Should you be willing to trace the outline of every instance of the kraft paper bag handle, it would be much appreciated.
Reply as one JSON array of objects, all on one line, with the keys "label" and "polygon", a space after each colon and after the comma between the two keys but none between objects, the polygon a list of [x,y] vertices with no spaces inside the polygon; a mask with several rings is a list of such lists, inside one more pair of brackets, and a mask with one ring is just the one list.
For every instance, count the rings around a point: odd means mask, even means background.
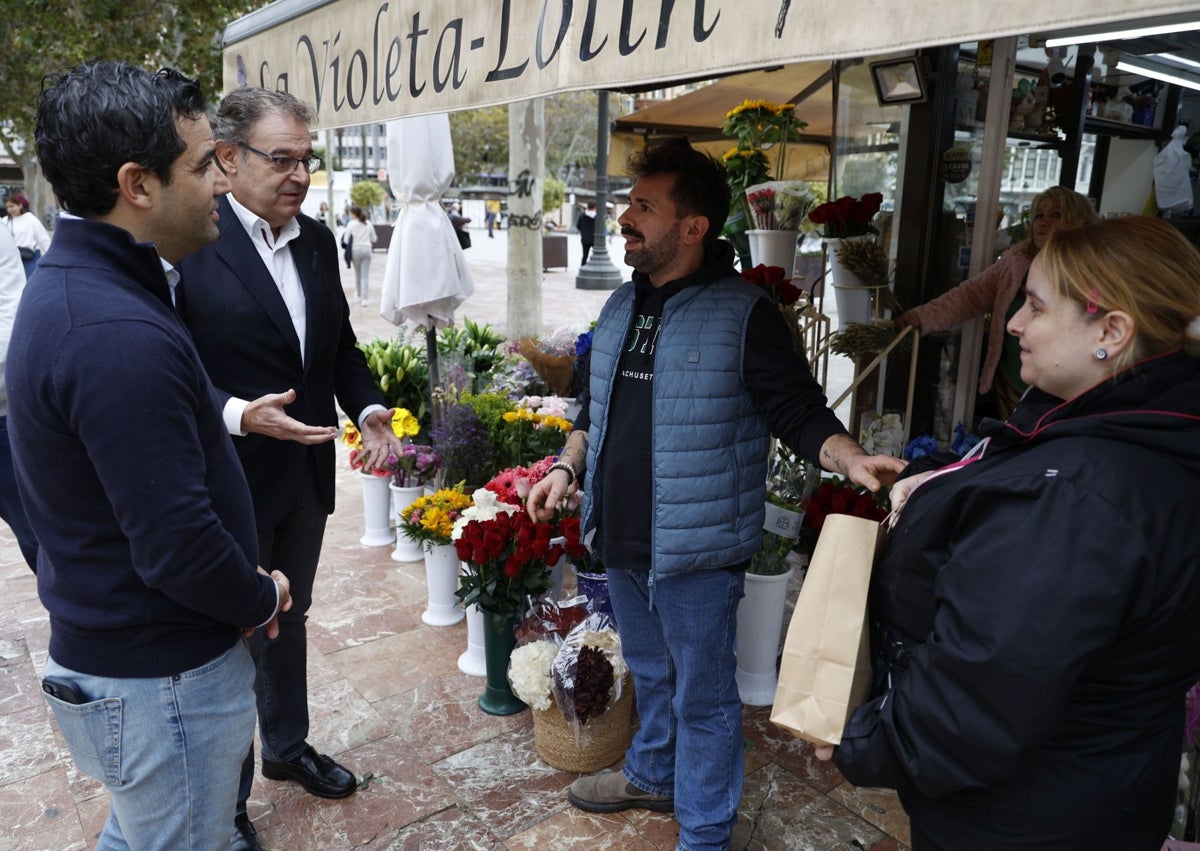
[{"label": "kraft paper bag handle", "polygon": [[866,608],[872,566],[881,551],[887,534],[879,521],[837,514],[826,517],[792,616],[785,644],[771,721],[799,737],[818,744],[837,744],[850,714],[866,699],[871,683],[870,658]]}]

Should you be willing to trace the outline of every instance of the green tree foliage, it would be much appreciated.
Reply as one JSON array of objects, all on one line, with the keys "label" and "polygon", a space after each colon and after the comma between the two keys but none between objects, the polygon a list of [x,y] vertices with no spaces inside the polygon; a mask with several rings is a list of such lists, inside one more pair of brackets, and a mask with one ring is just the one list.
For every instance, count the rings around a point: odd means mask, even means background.
[{"label": "green tree foliage", "polygon": [[97,57],[126,61],[152,69],[167,65],[199,80],[208,100],[216,102],[222,91],[220,36],[227,22],[266,4],[266,0],[41,0],[37,2],[5,2],[4,25],[0,40],[0,147],[20,164],[35,213],[41,214],[50,206],[51,198],[36,163],[33,134],[38,96],[43,76]]},{"label": "green tree foliage", "polygon": [[557,213],[564,202],[566,185],[555,177],[547,175],[543,183],[543,211],[549,213]]},{"label": "green tree foliage", "polygon": [[[506,174],[508,170],[509,147],[508,130],[508,110],[506,106],[496,106],[450,113],[450,120],[455,159],[457,185],[473,185],[483,183],[483,176],[492,173]],[[546,175],[558,176],[561,166],[577,164],[587,174],[594,171],[597,123],[597,100],[595,92],[560,93],[545,98]]]},{"label": "green tree foliage", "polygon": [[367,211],[382,204],[386,195],[379,182],[371,180],[356,181],[351,187],[349,193],[351,202]]}]

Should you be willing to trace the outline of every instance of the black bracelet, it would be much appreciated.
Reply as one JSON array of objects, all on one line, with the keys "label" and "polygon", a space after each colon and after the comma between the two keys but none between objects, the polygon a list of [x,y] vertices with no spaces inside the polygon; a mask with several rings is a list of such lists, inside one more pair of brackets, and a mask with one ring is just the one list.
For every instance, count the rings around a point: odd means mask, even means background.
[{"label": "black bracelet", "polygon": [[575,483],[577,476],[572,466],[566,462],[562,461],[558,461],[551,465],[548,471],[549,472],[556,470],[562,470],[568,473],[569,478],[568,483],[568,487]]}]

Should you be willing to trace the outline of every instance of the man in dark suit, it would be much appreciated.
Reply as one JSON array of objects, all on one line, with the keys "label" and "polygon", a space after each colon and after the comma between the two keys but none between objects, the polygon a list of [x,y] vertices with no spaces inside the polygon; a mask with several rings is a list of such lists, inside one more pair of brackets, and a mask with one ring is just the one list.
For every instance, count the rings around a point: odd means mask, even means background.
[{"label": "man in dark suit", "polygon": [[[327,516],[334,510],[334,437],[338,431],[334,400],[361,427],[368,469],[400,446],[389,427],[391,418],[356,342],[339,276],[337,247],[330,231],[299,211],[319,160],[313,156],[309,130],[311,110],[289,94],[244,87],[226,95],[213,122],[218,161],[233,188],[221,201],[220,240],[181,264],[184,297],[180,309],[224,406],[225,419],[251,486],[262,566],[285,565],[292,582],[293,607],[281,620],[279,638],[258,643],[256,684],[264,777],[296,781],[314,795],[336,799],[354,793],[357,783],[353,773],[308,745],[305,624]],[[244,809],[253,783],[253,750],[243,766],[234,848],[259,847]]]}]

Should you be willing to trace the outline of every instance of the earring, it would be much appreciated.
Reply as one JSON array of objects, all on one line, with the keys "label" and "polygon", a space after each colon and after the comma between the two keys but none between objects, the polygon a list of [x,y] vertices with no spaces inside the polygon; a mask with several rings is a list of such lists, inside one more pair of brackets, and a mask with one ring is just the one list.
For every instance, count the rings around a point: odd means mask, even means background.
[{"label": "earring", "polygon": [[1108,353],[1106,349],[1102,348],[1098,348],[1094,353],[1094,357],[1098,360],[1102,361],[1108,358]]}]

